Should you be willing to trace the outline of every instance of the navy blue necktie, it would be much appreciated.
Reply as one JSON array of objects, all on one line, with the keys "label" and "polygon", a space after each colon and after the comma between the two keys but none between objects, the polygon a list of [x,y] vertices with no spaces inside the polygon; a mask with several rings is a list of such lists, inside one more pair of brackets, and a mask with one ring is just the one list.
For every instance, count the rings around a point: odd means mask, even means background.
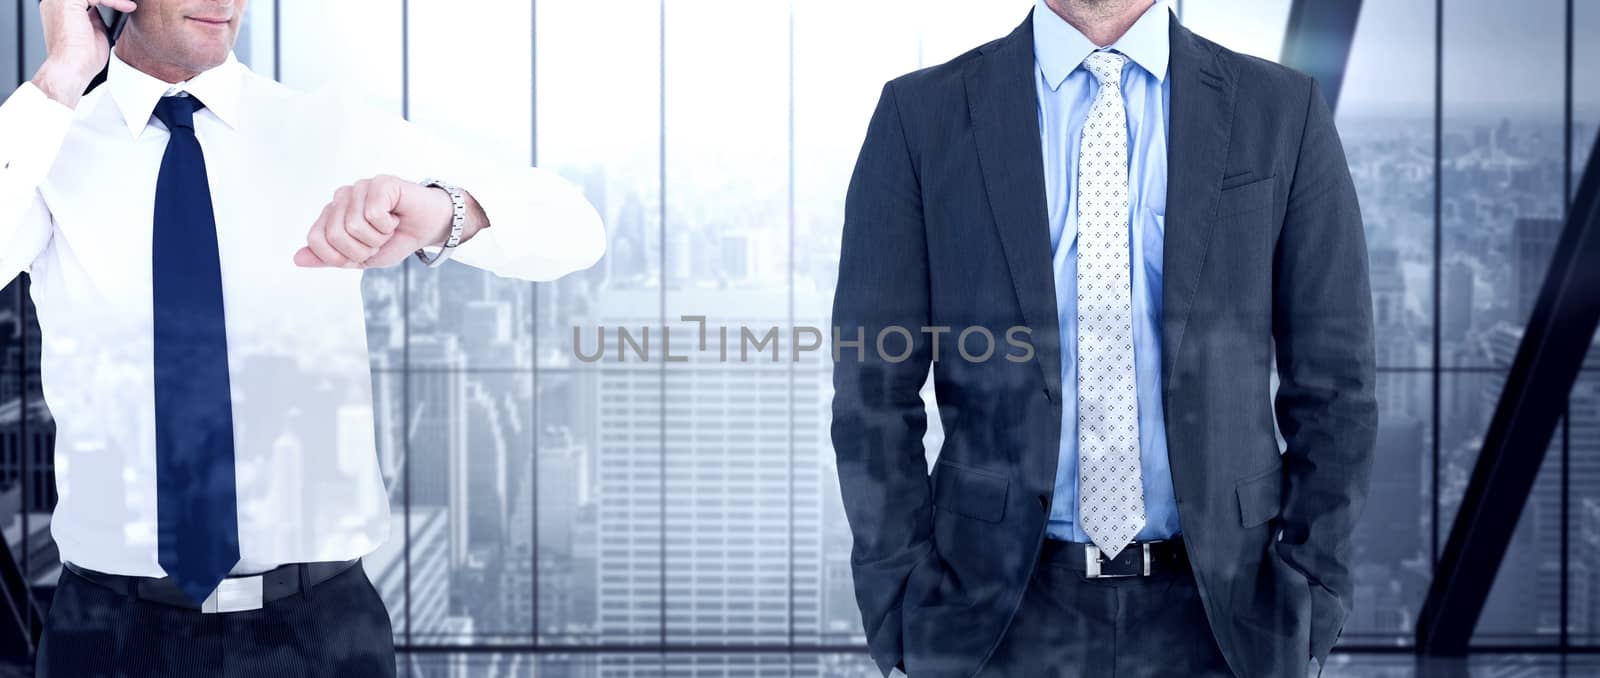
[{"label": "navy blue necktie", "polygon": [[239,560],[232,414],[219,254],[215,220],[204,157],[194,130],[194,114],[205,105],[194,97],[164,97],[153,113],[171,131],[156,186],[153,228],[154,387],[160,566],[199,605]]}]

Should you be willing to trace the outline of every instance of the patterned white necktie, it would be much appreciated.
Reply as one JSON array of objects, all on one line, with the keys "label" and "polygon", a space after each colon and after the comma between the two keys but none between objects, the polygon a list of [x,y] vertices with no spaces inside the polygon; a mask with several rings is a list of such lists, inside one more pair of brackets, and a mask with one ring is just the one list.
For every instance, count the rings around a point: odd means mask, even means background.
[{"label": "patterned white necktie", "polygon": [[1086,534],[1110,558],[1115,558],[1146,523],[1141,476],[1131,314],[1127,129],[1120,77],[1126,57],[1113,52],[1094,51],[1082,63],[1101,83],[1082,132],[1077,169],[1079,254],[1077,276],[1079,479],[1080,522]]}]

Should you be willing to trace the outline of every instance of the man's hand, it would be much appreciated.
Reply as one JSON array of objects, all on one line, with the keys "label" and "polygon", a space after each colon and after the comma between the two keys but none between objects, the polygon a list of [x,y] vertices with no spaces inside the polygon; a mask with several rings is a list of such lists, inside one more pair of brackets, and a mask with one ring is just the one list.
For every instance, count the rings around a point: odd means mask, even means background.
[{"label": "man's hand", "polygon": [[[307,246],[296,252],[294,260],[298,266],[309,267],[379,268],[398,264],[420,247],[444,245],[450,231],[453,209],[449,193],[385,174],[338,189],[307,235]],[[467,195],[467,219],[461,237],[463,243],[488,224],[480,205]]]},{"label": "man's hand", "polygon": [[48,55],[31,82],[48,96],[70,108],[75,108],[88,84],[109,61],[110,48],[105,26],[97,12],[91,10],[95,5],[125,12],[135,11],[137,5],[131,0],[42,0],[39,8]]}]

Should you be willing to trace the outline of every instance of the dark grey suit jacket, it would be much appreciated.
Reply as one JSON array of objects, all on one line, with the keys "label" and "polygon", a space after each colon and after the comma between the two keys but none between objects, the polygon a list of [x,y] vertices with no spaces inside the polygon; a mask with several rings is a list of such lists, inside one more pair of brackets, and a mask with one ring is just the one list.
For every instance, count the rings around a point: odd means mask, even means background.
[{"label": "dark grey suit jacket", "polygon": [[[832,432],[846,512],[854,537],[852,567],[870,653],[884,674],[900,663],[913,678],[972,676],[998,644],[1033,572],[1052,498],[1061,427],[1060,349],[1038,125],[1031,18],[1007,36],[942,64],[897,78],[884,86],[849,187],[833,321],[844,343],[865,337],[862,348],[838,342]],[[1169,171],[1164,251],[1162,375],[1170,461],[1183,533],[1212,630],[1231,668],[1243,678],[1305,675],[1309,658],[1324,659],[1340,633],[1352,605],[1352,532],[1367,491],[1376,427],[1373,327],[1366,247],[1357,199],[1331,114],[1313,79],[1288,68],[1226,50],[1180,26],[1171,21]],[[921,442],[927,424],[918,391],[932,365],[945,441],[930,477]],[[976,363],[959,354],[955,334],[977,325],[997,338],[996,358]],[[1013,325],[1030,327],[1031,360],[1012,363],[1002,339]],[[1268,389],[1274,349],[1281,385],[1274,402]],[[913,336],[890,332],[878,351],[878,333],[887,326],[905,326]],[[1274,437],[1274,416],[1288,445],[1282,455]],[[954,327],[937,341],[921,327]],[[967,353],[982,354],[981,335],[973,334]]]}]

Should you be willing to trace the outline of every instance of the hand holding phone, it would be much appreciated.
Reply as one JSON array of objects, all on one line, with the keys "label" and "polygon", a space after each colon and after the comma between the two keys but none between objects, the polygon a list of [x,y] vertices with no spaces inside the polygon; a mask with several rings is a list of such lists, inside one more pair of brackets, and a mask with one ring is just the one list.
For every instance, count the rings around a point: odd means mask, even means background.
[{"label": "hand holding phone", "polygon": [[[47,54],[46,59],[32,80],[45,94],[69,107],[74,107],[91,80],[105,67],[110,55],[110,42],[107,24],[98,11],[121,13],[136,11],[137,5],[131,0],[40,0],[39,8],[45,39]],[[112,17],[113,23],[126,24],[126,13],[122,18]]]},{"label": "hand holding phone", "polygon": [[114,47],[130,17],[132,12],[118,10],[104,5],[96,5],[95,7],[98,11],[106,31],[108,46]]}]

